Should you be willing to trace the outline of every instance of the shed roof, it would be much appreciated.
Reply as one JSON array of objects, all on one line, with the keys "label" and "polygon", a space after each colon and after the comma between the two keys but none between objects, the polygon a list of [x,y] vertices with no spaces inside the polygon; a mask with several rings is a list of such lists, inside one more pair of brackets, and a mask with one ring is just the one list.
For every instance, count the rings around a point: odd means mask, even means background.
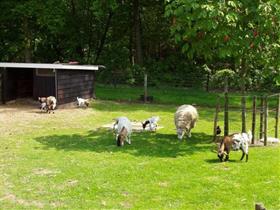
[{"label": "shed roof", "polygon": [[104,69],[104,66],[96,65],[82,65],[64,64],[57,64],[39,63],[20,63],[4,62],[0,62],[0,68],[22,68],[45,69],[58,69],[77,70],[98,70],[98,69],[103,67]]}]

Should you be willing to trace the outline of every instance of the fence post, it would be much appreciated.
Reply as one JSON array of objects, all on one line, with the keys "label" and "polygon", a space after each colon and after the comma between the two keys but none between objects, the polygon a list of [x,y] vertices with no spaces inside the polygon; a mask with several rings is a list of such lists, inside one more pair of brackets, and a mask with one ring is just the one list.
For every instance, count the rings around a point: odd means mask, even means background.
[{"label": "fence post", "polygon": [[245,96],[242,96],[241,102],[242,108],[242,132],[245,133],[246,133],[246,100]]},{"label": "fence post", "polygon": [[263,138],[264,128],[263,124],[264,122],[264,116],[263,118],[264,114],[264,98],[265,97],[261,96],[261,100],[260,115],[260,129],[259,138],[261,139]]},{"label": "fence post", "polygon": [[148,96],[147,91],[147,73],[145,73],[144,76],[144,103],[148,102],[147,101],[147,94]]},{"label": "fence post", "polygon": [[218,120],[218,116],[220,107],[220,98],[218,95],[217,99],[216,110],[214,120],[213,136],[213,141],[217,140],[216,139],[216,134],[217,136],[216,132],[216,129]]},{"label": "fence post", "polygon": [[253,99],[252,115],[252,139],[251,144],[254,144],[255,142],[255,135],[256,119],[256,96],[254,96]]},{"label": "fence post", "polygon": [[275,124],[275,138],[278,138],[279,121],[279,116],[280,118],[279,114],[280,116],[280,93],[278,96],[277,108],[276,109]]},{"label": "fence post", "polygon": [[228,94],[229,93],[225,92],[225,97],[224,112],[224,134],[225,136],[228,135],[229,131],[229,127],[228,116],[228,110],[229,112],[228,107]]},{"label": "fence post", "polygon": [[255,210],[266,210],[266,208],[262,205],[264,204],[255,204]]},{"label": "fence post", "polygon": [[267,137],[268,121],[268,104],[267,95],[264,99],[264,146],[268,145],[267,144]]}]

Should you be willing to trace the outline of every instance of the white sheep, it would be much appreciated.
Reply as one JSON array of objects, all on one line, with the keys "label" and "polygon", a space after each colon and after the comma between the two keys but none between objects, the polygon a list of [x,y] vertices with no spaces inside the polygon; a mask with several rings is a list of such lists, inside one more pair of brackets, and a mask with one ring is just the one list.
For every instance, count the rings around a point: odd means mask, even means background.
[{"label": "white sheep", "polygon": [[185,133],[187,133],[188,137],[191,137],[191,129],[194,128],[195,125],[198,118],[198,114],[196,108],[190,105],[181,105],[177,110],[174,116],[174,119],[178,137],[181,141],[182,140]]},{"label": "white sheep", "polygon": [[130,143],[131,145],[131,141],[130,137],[132,132],[132,125],[130,121],[127,117],[121,117],[117,118],[115,123],[113,127],[116,133],[116,137],[117,145],[119,146],[123,146],[125,141],[127,141],[129,145]]}]

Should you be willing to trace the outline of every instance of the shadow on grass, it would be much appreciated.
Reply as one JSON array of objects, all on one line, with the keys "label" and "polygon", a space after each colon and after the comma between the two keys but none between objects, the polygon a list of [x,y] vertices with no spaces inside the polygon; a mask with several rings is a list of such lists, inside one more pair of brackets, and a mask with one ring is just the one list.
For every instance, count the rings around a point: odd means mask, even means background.
[{"label": "shadow on grass", "polygon": [[90,151],[98,153],[108,152],[119,153],[125,153],[137,156],[167,157],[174,157],[189,155],[199,152],[204,152],[213,149],[213,144],[211,144],[211,137],[203,133],[193,133],[193,136],[189,139],[180,142],[175,134],[166,134],[145,132],[141,133],[134,133],[131,139],[133,144],[129,145],[127,144],[123,147],[117,147],[113,133],[105,129],[100,129],[96,131],[91,131],[86,135],[77,134],[69,135],[54,135],[38,137],[34,139],[44,145],[43,149],[49,149],[54,148],[58,150],[71,151]]},{"label": "shadow on grass", "polygon": [[[205,162],[210,163],[225,163],[225,162],[221,162],[218,157],[215,159],[206,159]],[[234,163],[236,163],[240,162],[240,160],[230,159],[226,162]]]}]

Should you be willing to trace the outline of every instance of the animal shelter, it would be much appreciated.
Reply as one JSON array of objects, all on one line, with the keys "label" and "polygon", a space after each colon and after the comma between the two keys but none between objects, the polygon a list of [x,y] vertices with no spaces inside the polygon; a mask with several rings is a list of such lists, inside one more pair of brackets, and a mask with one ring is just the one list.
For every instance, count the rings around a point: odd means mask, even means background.
[{"label": "animal shelter", "polygon": [[36,101],[38,97],[52,96],[56,97],[58,104],[62,104],[72,102],[76,99],[77,96],[88,99],[93,97],[94,91],[94,78],[95,72],[104,66],[92,65],[83,65],[63,64],[61,63],[57,64],[35,63],[0,63],[0,101],[4,104],[9,101],[19,98],[32,98]]}]

